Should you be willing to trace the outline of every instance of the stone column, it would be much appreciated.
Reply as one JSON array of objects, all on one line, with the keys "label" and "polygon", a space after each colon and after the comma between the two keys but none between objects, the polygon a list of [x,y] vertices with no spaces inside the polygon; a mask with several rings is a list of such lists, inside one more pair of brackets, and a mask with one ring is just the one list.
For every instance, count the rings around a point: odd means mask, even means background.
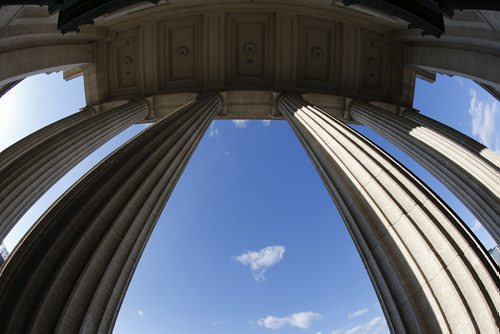
[{"label": "stone column", "polygon": [[500,155],[468,136],[454,129],[449,127],[444,124],[423,115],[418,112],[410,110],[406,110],[403,116],[412,121],[435,132],[437,132],[448,138],[455,143],[457,143],[469,151],[470,151],[477,155],[497,171],[500,169]]},{"label": "stone column", "polygon": [[213,117],[220,110],[221,102],[217,94],[204,94],[196,101],[182,108],[153,125],[117,150],[76,183],[32,228],[10,258],[0,275],[0,333],[110,333],[126,290],[144,247],[167,200],[189,159]]},{"label": "stone column", "polygon": [[358,249],[373,283],[393,333],[441,333],[445,332],[466,333],[493,333],[497,331],[498,313],[500,306],[498,268],[459,218],[431,191],[419,180],[385,152],[342,122],[294,95],[285,95],[279,99],[279,109],[290,123],[315,165],[338,208]]},{"label": "stone column", "polygon": [[17,222],[44,193],[70,170],[91,153],[107,141],[131,125],[145,118],[149,109],[148,104],[144,101],[135,101],[106,112],[98,114],[89,108],[54,123],[28,136],[0,153],[0,241],[4,239],[11,229]]},{"label": "stone column", "polygon": [[500,174],[497,154],[486,148],[472,139],[450,128],[445,125],[413,112],[407,113],[405,117],[401,117],[362,101],[355,101],[351,106],[351,117],[355,121],[368,126],[375,131],[388,139],[427,169],[453,192],[484,226],[496,242],[500,244]]}]

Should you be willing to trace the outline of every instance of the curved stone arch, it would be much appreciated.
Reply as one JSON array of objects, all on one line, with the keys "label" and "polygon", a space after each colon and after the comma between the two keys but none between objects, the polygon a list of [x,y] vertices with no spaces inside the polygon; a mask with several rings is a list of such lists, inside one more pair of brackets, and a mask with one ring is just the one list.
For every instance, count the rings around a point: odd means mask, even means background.
[{"label": "curved stone arch", "polygon": [[432,72],[460,76],[474,80],[490,86],[496,89],[500,89],[500,57],[495,55],[478,52],[470,50],[439,47],[415,46],[409,46],[406,55],[405,65],[415,67]]},{"label": "curved stone arch", "polygon": [[37,74],[68,69],[87,64],[95,63],[94,54],[92,44],[69,44],[65,45],[45,46],[24,49],[7,52],[0,54],[0,64],[9,64],[9,66],[0,66],[0,86],[18,80]]}]

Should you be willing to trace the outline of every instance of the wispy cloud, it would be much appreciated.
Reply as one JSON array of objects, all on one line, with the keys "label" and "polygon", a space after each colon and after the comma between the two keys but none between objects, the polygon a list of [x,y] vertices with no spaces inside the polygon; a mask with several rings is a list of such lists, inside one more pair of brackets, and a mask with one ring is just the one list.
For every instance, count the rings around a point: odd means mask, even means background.
[{"label": "wispy cloud", "polygon": [[383,317],[375,317],[367,322],[356,326],[345,328],[335,330],[330,333],[332,334],[375,334],[390,333],[386,322]]},{"label": "wispy cloud", "polygon": [[264,127],[269,127],[271,123],[271,120],[262,120],[262,123]]},{"label": "wispy cloud", "polygon": [[210,125],[209,132],[209,136],[210,138],[217,137],[218,139],[219,135],[219,129],[216,127],[215,127],[213,123]]},{"label": "wispy cloud", "polygon": [[296,327],[302,329],[306,329],[310,327],[313,321],[320,319],[321,315],[318,313],[312,312],[304,312],[294,313],[290,315],[283,317],[267,316],[258,320],[257,321],[258,326],[270,329],[276,330],[280,329],[284,327]]},{"label": "wispy cloud", "polygon": [[249,266],[251,270],[256,281],[262,281],[266,279],[264,275],[267,269],[271,267],[281,261],[283,257],[285,250],[284,246],[279,245],[277,246],[269,246],[261,249],[257,251],[248,251],[240,255],[232,257],[237,261],[245,265]]},{"label": "wispy cloud", "polygon": [[463,78],[459,76],[454,76],[453,78],[459,85],[460,86],[462,87],[464,84],[464,78]]},{"label": "wispy cloud", "polygon": [[470,93],[471,97],[470,104],[468,111],[471,116],[471,128],[473,136],[476,138],[486,146],[496,151],[500,150],[500,139],[496,132],[496,117],[498,106],[498,102],[494,100],[488,103],[487,101],[481,101],[477,96],[477,91],[471,88]]},{"label": "wispy cloud", "polygon": [[483,228],[482,224],[477,220],[474,220],[473,224],[471,229],[475,232],[477,232]]},{"label": "wispy cloud", "polygon": [[368,309],[364,308],[362,309],[360,309],[354,312],[348,314],[348,318],[351,319],[355,318],[364,314],[368,312]]},{"label": "wispy cloud", "polygon": [[226,322],[223,320],[213,320],[212,323],[213,326],[220,326],[224,324]]},{"label": "wispy cloud", "polygon": [[138,314],[139,317],[143,317],[144,316],[144,312],[142,310],[138,310],[137,314]]},{"label": "wispy cloud", "polygon": [[236,128],[245,128],[247,126],[248,120],[232,120],[232,121]]}]

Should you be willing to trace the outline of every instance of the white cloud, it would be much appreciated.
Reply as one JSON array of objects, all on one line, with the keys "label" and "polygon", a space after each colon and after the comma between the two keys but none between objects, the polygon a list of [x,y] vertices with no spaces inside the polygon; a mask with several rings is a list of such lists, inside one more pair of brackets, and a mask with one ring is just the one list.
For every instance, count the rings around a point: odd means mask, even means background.
[{"label": "white cloud", "polygon": [[212,124],[211,123],[209,130],[209,136],[210,138],[215,137],[219,138],[219,129]]},{"label": "white cloud", "polygon": [[138,310],[138,312],[137,312],[140,317],[143,317],[144,316],[144,312],[142,310]]},{"label": "white cloud", "polygon": [[495,120],[497,112],[497,108],[498,104],[497,101],[493,100],[489,103],[485,101],[478,100],[477,93],[473,88],[469,91],[471,96],[470,105],[468,110],[471,117],[471,125],[472,135],[486,146],[494,150],[500,150],[500,140],[498,136],[495,132]]},{"label": "white cloud", "polygon": [[362,309],[356,311],[349,314],[348,313],[348,318],[351,319],[355,318],[364,314],[368,312],[368,309],[364,309],[366,308]]},{"label": "white cloud", "polygon": [[269,127],[271,122],[271,120],[262,120],[262,123],[264,127]]},{"label": "white cloud", "polygon": [[233,124],[237,127],[235,128],[243,128],[247,126],[248,120],[232,120]]},{"label": "white cloud", "polygon": [[367,322],[359,325],[347,328],[338,329],[331,332],[331,334],[375,334],[390,333],[386,322],[383,317],[375,317]]},{"label": "white cloud", "polygon": [[240,255],[232,257],[237,261],[245,265],[249,266],[252,272],[254,277],[256,281],[261,281],[265,280],[264,274],[267,269],[281,261],[283,257],[285,251],[285,247],[279,245],[277,246],[270,246],[263,248],[258,251],[248,251]]},{"label": "white cloud", "polygon": [[312,312],[304,312],[294,313],[290,315],[283,317],[268,316],[257,320],[258,326],[266,328],[275,330],[280,329],[287,326],[292,327],[296,327],[302,329],[306,329],[310,327],[313,321],[321,318],[321,315],[318,313]]}]

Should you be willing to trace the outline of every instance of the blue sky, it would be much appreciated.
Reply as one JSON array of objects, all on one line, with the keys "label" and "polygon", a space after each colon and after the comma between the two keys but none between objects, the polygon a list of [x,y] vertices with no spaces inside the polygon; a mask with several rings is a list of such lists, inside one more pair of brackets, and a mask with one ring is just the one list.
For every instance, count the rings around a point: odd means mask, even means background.
[{"label": "blue sky", "polygon": [[[314,168],[286,121],[214,121],[198,147],[165,208],[146,248],[129,288],[116,324],[115,333],[286,333],[339,334],[386,333],[387,328],[375,294],[358,254],[336,209]],[[65,83],[61,74],[35,76],[24,81],[0,100],[0,151],[39,128],[76,111],[85,104],[81,77]],[[472,81],[438,75],[438,81],[433,84],[418,80],[414,105],[424,113],[474,137],[495,150],[500,150],[498,103]],[[50,204],[84,173],[107,154],[147,126],[137,125],[128,129],[79,164],[38,202],[26,215],[5,241],[8,248],[12,249],[17,241]],[[493,241],[468,210],[427,172],[381,137],[364,127],[356,126],[358,130],[388,151],[421,178],[449,204],[476,233],[487,248],[493,247]]]}]

